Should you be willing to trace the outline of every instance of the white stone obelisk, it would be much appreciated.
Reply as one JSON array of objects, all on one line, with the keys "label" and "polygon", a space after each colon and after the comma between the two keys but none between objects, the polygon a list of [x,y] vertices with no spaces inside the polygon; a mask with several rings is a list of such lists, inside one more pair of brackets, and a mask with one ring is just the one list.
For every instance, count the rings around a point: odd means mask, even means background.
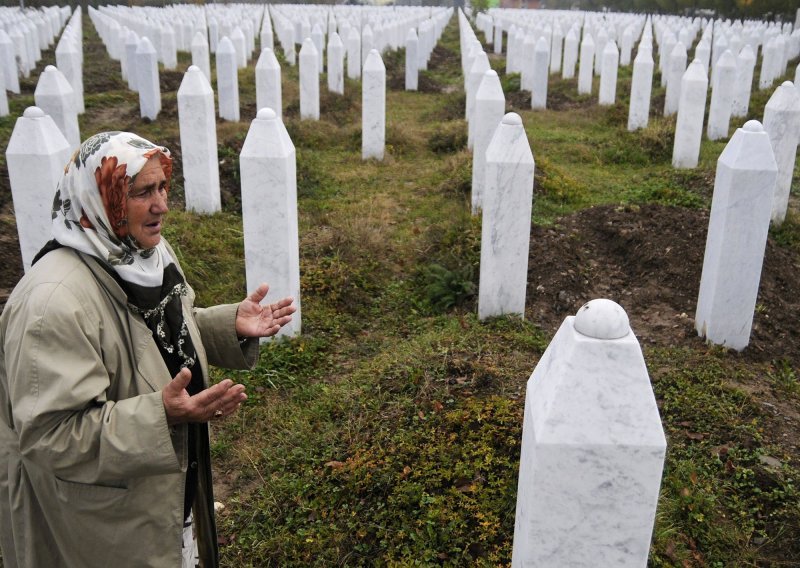
[{"label": "white stone obelisk", "polygon": [[79,51],[76,42],[62,35],[62,39],[58,44],[55,51],[56,59],[56,66],[63,74],[72,87],[74,93],[76,113],[82,114],[85,110],[83,91],[82,54]]},{"label": "white stone obelisk", "polygon": [[20,94],[19,78],[14,45],[11,39],[4,29],[0,28],[0,67],[4,74],[5,89],[15,94]]},{"label": "white stone obelisk", "polygon": [[28,107],[17,120],[6,150],[6,161],[11,189],[22,260],[24,269],[28,270],[35,255],[51,237],[51,217],[57,185],[63,176],[64,168],[70,159],[71,151],[70,146],[53,120],[38,107]]},{"label": "white stone obelisk", "polygon": [[751,120],[735,132],[718,159],[702,274],[695,318],[696,331],[710,342],[740,351],[748,345],[760,280],[772,206],[773,189],[777,175],[777,168],[769,138],[758,121]]},{"label": "white stone obelisk", "polygon": [[509,113],[503,117],[486,150],[485,188],[482,206],[482,225],[478,316],[481,320],[489,317],[512,314],[524,317],[534,177],[534,160],[520,116],[515,113]]},{"label": "white stone obelisk", "polygon": [[318,67],[319,63],[317,49],[309,36],[303,42],[299,56],[300,109],[300,119],[319,120],[320,114],[319,75]]},{"label": "white stone obelisk", "polygon": [[296,159],[295,148],[283,123],[272,109],[265,108],[258,110],[257,117],[252,122],[240,154],[240,174],[242,190],[242,220],[243,224],[247,289],[253,291],[263,282],[269,283],[270,289],[265,301],[270,303],[286,296],[293,296],[297,309],[291,322],[282,328],[276,337],[293,337],[299,335],[301,330],[301,315],[296,170]]},{"label": "white stone obelisk", "polygon": [[615,40],[611,39],[605,43],[601,60],[601,73],[598,103],[605,106],[614,105],[616,101],[616,91],[619,62],[619,52]]},{"label": "white stone obelisk", "polygon": [[474,51],[475,55],[467,78],[466,99],[466,112],[465,116],[468,122],[468,148],[472,149],[473,145],[474,127],[472,123],[474,112],[475,100],[475,96],[486,71],[490,69],[490,65],[487,55],[482,48]]},{"label": "white stone obelisk", "polygon": [[73,151],[77,149],[81,143],[74,91],[65,77],[55,66],[48,65],[39,77],[35,91],[34,98],[36,106],[53,118]]},{"label": "white stone obelisk", "polygon": [[408,32],[405,44],[406,49],[405,60],[405,90],[414,91],[418,90],[418,68],[417,68],[419,56],[418,52],[419,48],[419,42],[416,29],[412,27]]},{"label": "white stone obelisk", "polygon": [[240,119],[237,52],[235,47],[229,37],[225,36],[218,41],[216,56],[217,84],[217,92],[219,108],[219,118],[237,123]]},{"label": "white stone obelisk", "polygon": [[741,118],[747,115],[749,108],[754,71],[756,60],[752,47],[748,44],[742,47],[737,57],[737,76],[731,116]]},{"label": "white stone obelisk", "polygon": [[736,59],[730,50],[726,50],[719,58],[713,72],[714,76],[714,84],[712,91],[709,113],[707,135],[710,140],[718,140],[728,137],[729,128],[737,75]]},{"label": "white stone obelisk", "polygon": [[532,92],[531,103],[531,108],[535,110],[541,110],[546,108],[549,74],[550,59],[549,44],[546,38],[543,36],[537,40],[533,55],[533,70],[531,88]]},{"label": "white stone obelisk", "polygon": [[209,214],[220,211],[221,205],[214,100],[214,94],[209,82],[200,68],[192,64],[186,72],[177,93],[178,114],[184,181],[186,210]]},{"label": "white stone obelisk", "polygon": [[205,76],[209,84],[211,80],[210,58],[209,47],[205,32],[199,31],[195,33],[191,43],[192,65],[198,67]]},{"label": "white stone obelisk", "polygon": [[682,78],[680,99],[676,123],[672,162],[674,168],[694,168],[698,164],[703,128],[708,81],[703,64],[696,58],[688,67]]},{"label": "white stone obelisk", "polygon": [[125,40],[124,47],[126,53],[127,71],[127,81],[128,89],[134,91],[138,92],[138,63],[137,52],[139,41],[138,35],[132,30],[128,30]]},{"label": "white stone obelisk", "polygon": [[512,568],[569,566],[643,568],[647,563],[666,451],[666,440],[644,358],[625,311],[612,300],[598,299],[586,303],[575,315],[566,318],[527,381],[513,544]]},{"label": "white stone obelisk", "polygon": [[777,166],[777,176],[772,203],[771,220],[776,225],[782,224],[786,216],[795,163],[795,159],[800,138],[800,95],[792,82],[786,81],[776,89],[765,106],[763,121],[763,127],[769,136]]},{"label": "white stone obelisk", "polygon": [[346,39],[347,49],[347,74],[349,79],[358,79],[361,74],[361,58],[360,54],[361,48],[361,38],[357,28],[354,26],[349,29]]},{"label": "white stone obelisk", "polygon": [[372,49],[364,64],[362,76],[362,160],[373,158],[379,160],[383,160],[385,147],[386,97],[386,73],[384,63],[378,51]]},{"label": "white stone obelisk", "polygon": [[570,28],[565,38],[564,45],[564,50],[562,70],[562,78],[567,79],[573,78],[575,74],[575,68],[578,58],[578,42],[577,35],[574,28]]},{"label": "white stone obelisk", "polygon": [[473,160],[471,195],[471,208],[473,216],[479,213],[482,207],[484,190],[486,181],[486,151],[493,136],[505,113],[505,98],[499,78],[496,72],[490,69],[486,71],[476,94],[474,124]]},{"label": "white stone obelisk", "polygon": [[628,123],[627,127],[630,132],[647,126],[649,119],[650,99],[652,88],[654,63],[651,50],[640,47],[634,60],[631,89]]},{"label": "white stone obelisk", "polygon": [[590,34],[586,34],[583,39],[580,45],[580,54],[578,78],[578,94],[591,94],[593,77],[594,54],[595,48],[594,40]]},{"label": "white stone obelisk", "polygon": [[282,101],[281,68],[276,56],[271,48],[265,47],[262,51],[256,65],[256,99],[257,109],[270,108],[281,118],[282,114]]},{"label": "white stone obelisk", "polygon": [[329,91],[340,94],[344,94],[344,46],[338,33],[334,31],[329,37],[327,49],[328,65],[327,81]]},{"label": "white stone obelisk", "polygon": [[155,120],[161,109],[161,103],[157,53],[149,39],[144,36],[139,39],[135,58],[137,78],[136,83],[139,94],[140,110],[140,117]]},{"label": "white stone obelisk", "polygon": [[664,108],[664,116],[671,116],[677,113],[680,100],[681,79],[686,70],[687,60],[687,53],[685,45],[679,40],[674,46],[667,62],[665,71],[667,75],[666,90]]},{"label": "white stone obelisk", "polygon": [[550,72],[556,74],[561,71],[563,47],[564,41],[564,36],[561,27],[556,23],[553,30],[550,45]]}]

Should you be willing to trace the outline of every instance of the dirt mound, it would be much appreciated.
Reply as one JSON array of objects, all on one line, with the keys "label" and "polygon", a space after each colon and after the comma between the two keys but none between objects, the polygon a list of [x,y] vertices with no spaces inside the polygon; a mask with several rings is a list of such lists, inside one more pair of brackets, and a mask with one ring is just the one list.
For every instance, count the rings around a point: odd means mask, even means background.
[{"label": "dirt mound", "polygon": [[[574,314],[583,303],[595,298],[606,297],[618,302],[627,310],[634,331],[642,342],[667,346],[680,345],[703,346],[694,328],[694,316],[705,248],[708,217],[708,211],[654,205],[630,207],[594,207],[561,219],[554,227],[532,227],[528,279],[527,317],[553,332],[566,316]],[[800,255],[770,239],[767,244],[765,259],[750,345],[742,354],[743,358],[756,361],[783,359],[800,360],[800,286],[796,277]]]}]

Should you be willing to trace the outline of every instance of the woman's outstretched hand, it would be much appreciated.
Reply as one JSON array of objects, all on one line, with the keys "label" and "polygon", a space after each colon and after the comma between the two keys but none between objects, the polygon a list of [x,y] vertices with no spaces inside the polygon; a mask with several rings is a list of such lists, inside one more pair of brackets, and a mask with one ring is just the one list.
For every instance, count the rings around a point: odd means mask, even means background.
[{"label": "woman's outstretched hand", "polygon": [[237,312],[235,324],[236,333],[240,337],[267,337],[275,335],[282,327],[291,321],[291,315],[296,311],[296,307],[293,303],[293,298],[289,297],[284,298],[274,303],[261,305],[261,301],[266,297],[270,286],[263,282],[258,288],[240,303]]}]

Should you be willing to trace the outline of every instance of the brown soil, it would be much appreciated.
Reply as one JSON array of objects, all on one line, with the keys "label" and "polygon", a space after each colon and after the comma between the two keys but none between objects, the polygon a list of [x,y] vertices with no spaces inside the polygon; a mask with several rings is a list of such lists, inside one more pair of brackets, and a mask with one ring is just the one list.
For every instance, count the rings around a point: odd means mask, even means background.
[{"label": "brown soil", "polygon": [[[574,314],[583,303],[595,298],[607,297],[621,304],[628,313],[633,330],[643,344],[698,346],[705,345],[694,330],[694,315],[702,268],[708,221],[708,211],[653,205],[638,207],[594,207],[561,219],[554,227],[534,226],[531,232],[527,316],[553,332],[567,315]],[[739,355],[744,361],[761,362],[783,359],[800,362],[800,281],[797,277],[800,255],[770,239],[767,245],[750,345]]]}]

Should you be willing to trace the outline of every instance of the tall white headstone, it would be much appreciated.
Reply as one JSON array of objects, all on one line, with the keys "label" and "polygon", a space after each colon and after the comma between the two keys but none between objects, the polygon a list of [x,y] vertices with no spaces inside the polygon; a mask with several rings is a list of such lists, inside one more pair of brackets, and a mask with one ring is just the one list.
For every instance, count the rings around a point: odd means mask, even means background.
[{"label": "tall white headstone", "polygon": [[740,351],[748,345],[761,275],[772,205],[773,190],[777,174],[777,168],[769,138],[759,122],[752,119],[735,132],[718,159],[702,274],[695,318],[696,331],[710,342]]},{"label": "tall white headstone", "polygon": [[614,105],[616,101],[616,90],[619,61],[619,52],[615,40],[611,39],[605,44],[601,60],[602,66],[598,101],[600,105]]},{"label": "tall white headstone", "polygon": [[628,122],[628,130],[631,131],[646,127],[649,119],[650,99],[652,88],[654,63],[651,50],[640,48],[634,60]]},{"label": "tall white headstone", "polygon": [[213,89],[200,68],[192,64],[186,72],[177,93],[178,114],[182,157],[186,206],[187,210],[210,214],[219,211],[221,206],[214,97]]},{"label": "tall white headstone", "polygon": [[70,146],[53,120],[38,107],[28,107],[17,120],[6,150],[6,160],[24,270],[28,270],[35,255],[51,237],[51,214],[54,204],[54,197],[58,183],[63,176],[64,168],[70,159],[71,151]]},{"label": "tall white headstone", "polygon": [[16,94],[20,94],[20,89],[15,47],[11,39],[4,29],[0,28],[0,68],[4,75],[4,82],[6,90]]},{"label": "tall white headstone", "polygon": [[564,43],[564,51],[562,71],[562,78],[567,79],[573,78],[575,74],[575,68],[578,57],[578,42],[577,35],[574,29],[572,27],[567,34]]},{"label": "tall white headstone", "polygon": [[677,113],[680,100],[681,79],[686,70],[687,60],[687,54],[685,45],[679,40],[674,46],[666,67],[667,78],[664,108],[664,116],[671,116]]},{"label": "tall white headstone", "polygon": [[198,67],[205,76],[209,84],[211,80],[210,58],[208,41],[207,41],[205,32],[197,31],[194,36],[191,43],[192,65]]},{"label": "tall white headstone", "polygon": [[68,81],[60,71],[54,66],[48,65],[39,77],[34,95],[36,106],[53,118],[73,151],[77,149],[81,143],[74,92]]},{"label": "tall white headstone", "polygon": [[703,64],[696,58],[688,67],[682,78],[680,99],[676,124],[672,163],[674,168],[695,168],[698,163],[702,136],[708,81]]},{"label": "tall white headstone", "polygon": [[533,56],[533,65],[531,109],[546,109],[550,61],[549,44],[545,37],[540,37],[536,44]]},{"label": "tall white headstone", "polygon": [[216,59],[219,114],[220,118],[237,123],[240,119],[237,53],[234,44],[226,35],[220,39],[217,46]]},{"label": "tall white headstone", "polygon": [[262,51],[256,65],[256,101],[258,109],[267,108],[271,108],[277,115],[280,119],[282,116],[282,99],[281,70],[280,65],[272,49],[266,46]]},{"label": "tall white headstone", "polygon": [[592,88],[594,58],[595,46],[593,38],[590,34],[586,34],[583,39],[580,46],[579,76],[578,77],[578,94],[591,94]]},{"label": "tall white headstone", "polygon": [[484,190],[486,182],[486,151],[493,136],[505,113],[505,98],[499,78],[496,72],[490,69],[486,71],[476,94],[474,126],[473,163],[472,173],[471,204],[472,214],[476,216],[482,207]]},{"label": "tall white headstone", "polygon": [[141,37],[136,52],[136,71],[137,75],[136,84],[139,92],[140,116],[154,121],[161,109],[160,86],[157,55],[155,48],[147,37]]},{"label": "tall white headstone", "polygon": [[303,41],[299,56],[300,109],[300,119],[319,120],[320,113],[318,53],[310,36]]},{"label": "tall white headstone", "polygon": [[334,31],[329,37],[327,50],[328,60],[328,91],[344,95],[344,46],[338,33]]},{"label": "tall white headstone", "polygon": [[765,106],[763,121],[763,127],[769,136],[777,166],[777,176],[772,204],[771,221],[777,225],[782,224],[785,219],[793,176],[798,143],[800,139],[800,95],[795,87],[789,80],[777,88]]},{"label": "tall white headstone", "polygon": [[643,355],[624,310],[612,300],[598,299],[585,304],[575,316],[567,316],[528,380],[526,392],[512,562],[514,568],[526,566],[605,566],[640,568],[647,564],[666,450],[666,441]]},{"label": "tall white headstone", "polygon": [[362,87],[362,159],[373,159],[383,160],[385,145],[386,104],[385,100],[386,84],[386,73],[384,63],[378,51],[373,49],[369,54],[363,68]]},{"label": "tall white headstone", "polygon": [[361,37],[356,27],[351,27],[348,32],[346,40],[347,46],[347,74],[349,79],[356,79],[360,77],[361,73],[361,58],[360,54],[361,50]]},{"label": "tall white headstone", "polygon": [[70,38],[62,35],[62,39],[58,44],[55,51],[57,68],[62,72],[73,89],[75,101],[75,109],[78,114],[82,114],[85,110],[83,91],[82,54],[79,52],[77,43]]},{"label": "tall white headstone", "polygon": [[409,91],[416,91],[418,88],[418,71],[417,67],[419,55],[418,56],[419,43],[416,29],[412,27],[408,32],[405,45],[406,49],[405,60],[405,89]]},{"label": "tall white headstone", "polygon": [[730,50],[726,50],[718,60],[714,72],[714,81],[709,112],[707,135],[710,140],[716,140],[727,138],[728,134],[735,90],[737,70],[736,59]]},{"label": "tall white headstone", "polygon": [[291,322],[282,328],[277,337],[291,337],[299,335],[301,330],[301,317],[298,228],[295,148],[283,123],[272,109],[264,108],[258,111],[256,119],[252,121],[240,155],[240,173],[242,189],[242,215],[245,249],[245,261],[247,289],[252,291],[263,282],[269,283],[270,289],[265,301],[273,302],[286,296],[293,296],[297,309]]},{"label": "tall white headstone", "polygon": [[503,117],[486,149],[486,174],[482,208],[482,227],[478,315],[479,319],[508,314],[524,316],[533,193],[534,160],[520,116],[514,112]]}]

